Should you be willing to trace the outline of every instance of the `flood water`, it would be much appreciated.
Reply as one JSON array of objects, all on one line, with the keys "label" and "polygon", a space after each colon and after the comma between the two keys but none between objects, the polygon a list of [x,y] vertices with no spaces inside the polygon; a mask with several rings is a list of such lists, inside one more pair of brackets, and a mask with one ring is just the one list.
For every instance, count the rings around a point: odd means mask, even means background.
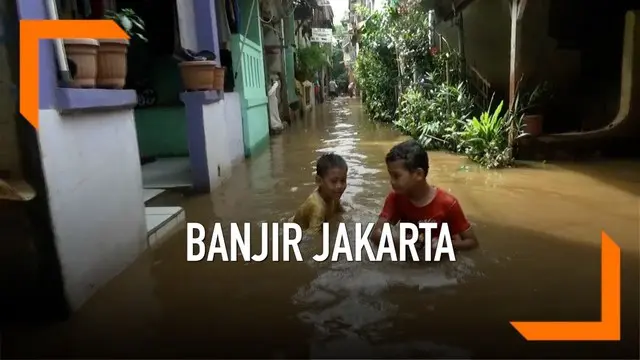
[{"label": "flood water", "polygon": [[[432,152],[429,182],[456,195],[476,229],[482,248],[460,256],[456,263],[427,264],[373,263],[262,262],[258,263],[186,262],[185,231],[176,235],[157,250],[148,253],[102,289],[67,323],[38,328],[13,329],[2,335],[4,357],[165,358],[207,357],[262,358],[452,358],[638,358],[640,162],[610,161],[586,164],[523,164],[514,170],[488,171],[476,167],[457,155]],[[270,148],[237,167],[230,180],[210,195],[183,197],[175,195],[158,200],[155,205],[180,205],[186,208],[188,220],[207,224],[237,222],[274,222],[290,215],[314,188],[314,161],[322,152],[335,152],[345,157],[349,165],[349,177],[344,199],[349,205],[343,220],[350,224],[375,221],[390,187],[383,157],[392,145],[406,138],[387,126],[367,121],[357,100],[340,99],[320,107],[271,140]],[[622,342],[586,343],[527,343],[509,324],[509,320],[596,321],[600,315],[600,233],[603,229],[622,247]],[[301,248],[306,259],[319,249],[318,240],[311,240]]]}]

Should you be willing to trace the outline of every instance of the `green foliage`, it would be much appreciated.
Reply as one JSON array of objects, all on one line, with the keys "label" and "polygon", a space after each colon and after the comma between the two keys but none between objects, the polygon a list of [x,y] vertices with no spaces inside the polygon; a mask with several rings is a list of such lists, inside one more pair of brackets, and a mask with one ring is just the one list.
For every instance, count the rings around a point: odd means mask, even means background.
[{"label": "green foliage", "polygon": [[[452,151],[465,154],[472,160],[488,168],[510,166],[513,162],[509,140],[509,133],[513,128],[517,134],[521,126],[521,120],[525,110],[517,105],[513,112],[503,110],[502,101],[494,110],[481,111],[475,104],[467,82],[460,55],[443,40],[442,47],[436,51],[430,47],[430,37],[438,36],[430,27],[428,15],[421,0],[402,0],[380,12],[371,12],[362,8],[357,9],[365,20],[364,27],[359,30],[360,52],[356,61],[355,75],[363,94],[363,101],[365,108],[373,120],[391,122],[403,131],[415,138],[428,149]],[[538,104],[544,96],[527,95],[527,104]],[[399,84],[403,91],[398,97],[397,90]]]},{"label": "green foliage", "polygon": [[510,166],[513,162],[507,136],[511,122],[516,118],[508,112],[503,115],[503,102],[500,102],[498,106],[491,112],[491,110],[483,112],[479,117],[474,117],[466,123],[460,137],[462,150],[470,159],[488,168],[496,168]]},{"label": "green foliage", "polygon": [[124,8],[117,12],[109,10],[105,14],[106,19],[114,20],[131,38],[138,38],[146,42],[148,41],[144,35],[145,29],[145,23],[132,9],[128,8]]},{"label": "green foliage", "polygon": [[316,73],[321,70],[323,66],[330,65],[327,56],[327,50],[323,47],[317,44],[313,44],[307,47],[299,48],[297,51],[297,60],[296,64],[297,66],[296,73],[298,74],[299,80],[303,80],[313,81]]},{"label": "green foliage", "polygon": [[348,85],[348,74],[347,69],[344,63],[344,53],[342,45],[348,34],[346,32],[344,28],[341,24],[336,24],[334,27],[334,37],[337,41],[333,44],[332,53],[332,57],[331,78],[335,80],[338,88],[346,90]]},{"label": "green foliage", "polygon": [[371,119],[386,122],[393,121],[397,104],[396,85],[398,81],[398,75],[395,48],[388,30],[390,20],[388,12],[371,12],[365,8],[361,7],[357,10],[366,20],[360,32],[361,49],[355,64],[355,73],[359,87],[363,94],[363,100],[365,108]]},{"label": "green foliage", "polygon": [[394,86],[397,80],[397,71],[392,57],[384,53],[376,53],[368,49],[363,49],[360,53],[356,62],[355,72],[360,89],[364,94],[364,106],[371,119],[384,122],[390,122],[395,118],[396,100],[396,91]]},{"label": "green foliage", "polygon": [[344,63],[343,54],[342,48],[339,46],[335,46],[332,55],[332,59],[331,78],[336,81],[336,83],[339,89],[346,89],[348,85],[348,75],[347,70]]},{"label": "green foliage", "polygon": [[460,54],[455,50],[446,48],[440,51],[432,57],[432,67],[428,74],[429,80],[434,83],[456,83],[463,82],[466,80],[461,68],[462,67]]},{"label": "green foliage", "polygon": [[458,151],[460,142],[460,133],[464,127],[468,118],[475,109],[472,99],[466,88],[462,82],[457,85],[439,84],[427,90],[422,89],[417,85],[413,85],[402,94],[397,119],[394,124],[417,139],[424,146],[429,149]]},{"label": "green foliage", "polygon": [[408,11],[400,16],[390,9],[391,16],[394,20],[389,28],[392,37],[396,48],[396,54],[398,58],[402,59],[402,72],[407,75],[407,80],[411,81],[414,73],[424,75],[428,73],[433,67],[433,57],[431,53],[429,34],[430,32],[428,18],[428,13],[425,11]]}]

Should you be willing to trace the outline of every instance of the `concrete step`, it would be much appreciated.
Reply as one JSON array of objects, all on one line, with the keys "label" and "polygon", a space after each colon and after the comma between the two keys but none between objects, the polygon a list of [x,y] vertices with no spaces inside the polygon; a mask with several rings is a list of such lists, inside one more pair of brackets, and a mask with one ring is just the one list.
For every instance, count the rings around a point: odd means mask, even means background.
[{"label": "concrete step", "polygon": [[145,203],[146,204],[166,191],[167,190],[161,189],[143,189],[144,204]]},{"label": "concrete step", "polygon": [[168,207],[145,207],[145,213],[148,242],[149,247],[153,249],[157,248],[166,240],[179,231],[186,227],[186,223],[185,212],[183,208],[175,206]]}]

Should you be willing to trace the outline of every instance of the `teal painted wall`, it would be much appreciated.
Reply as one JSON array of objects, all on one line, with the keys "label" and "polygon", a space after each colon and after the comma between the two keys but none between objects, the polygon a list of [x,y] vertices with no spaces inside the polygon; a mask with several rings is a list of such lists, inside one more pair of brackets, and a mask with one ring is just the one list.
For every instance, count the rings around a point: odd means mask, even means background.
[{"label": "teal painted wall", "polygon": [[184,108],[179,106],[169,106],[165,107],[157,106],[144,109],[135,110],[135,119],[139,148],[141,156],[165,156],[169,157],[174,156],[188,156],[186,120]]},{"label": "teal painted wall", "polygon": [[148,78],[149,82],[147,86],[155,90],[157,98],[156,104],[148,107],[136,108],[134,112],[139,146],[140,156],[188,156],[186,116],[184,107],[179,98],[182,87],[177,61],[171,56],[165,56],[160,58],[152,59],[150,68],[146,70],[142,69],[139,71],[148,71]]}]

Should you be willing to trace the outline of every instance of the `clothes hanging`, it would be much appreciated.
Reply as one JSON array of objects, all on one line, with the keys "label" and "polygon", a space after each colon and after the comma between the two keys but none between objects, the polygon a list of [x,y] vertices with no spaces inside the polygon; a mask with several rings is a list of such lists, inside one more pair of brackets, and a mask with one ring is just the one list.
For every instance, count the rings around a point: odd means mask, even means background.
[{"label": "clothes hanging", "polygon": [[222,44],[230,41],[231,36],[231,32],[229,22],[229,18],[227,9],[228,1],[215,1],[217,19],[218,29],[219,43]]},{"label": "clothes hanging", "polygon": [[237,0],[228,0],[227,12],[229,17],[229,21],[230,27],[232,33],[238,33],[239,28],[241,23],[239,7]]}]

